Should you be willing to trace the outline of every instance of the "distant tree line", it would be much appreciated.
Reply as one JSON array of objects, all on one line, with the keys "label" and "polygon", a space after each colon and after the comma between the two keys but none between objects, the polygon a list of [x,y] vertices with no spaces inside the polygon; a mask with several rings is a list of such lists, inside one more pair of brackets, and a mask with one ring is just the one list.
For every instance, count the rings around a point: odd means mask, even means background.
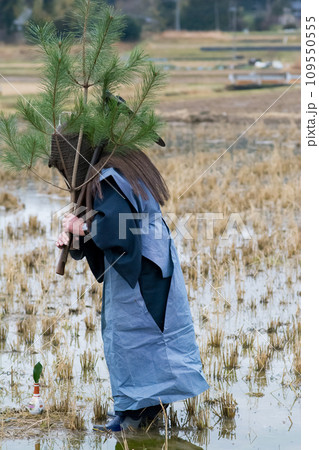
[{"label": "distant tree line", "polygon": [[[300,0],[295,1],[291,0],[102,0],[117,7],[127,14],[127,27],[122,39],[127,40],[138,40],[143,27],[150,30],[157,31],[168,29],[203,30],[223,30],[227,31],[248,29],[253,30],[266,30],[278,24],[278,18],[288,11],[292,11],[300,4]],[[15,19],[20,18],[23,22],[24,12],[28,8],[30,18],[37,21],[54,21],[58,29],[66,31],[72,26],[68,13],[71,9],[75,0],[0,0],[0,31],[5,32],[8,37],[17,30]]]},{"label": "distant tree line", "polygon": [[[62,31],[68,31],[73,25],[69,14],[75,0],[0,0],[0,30],[5,31],[9,38],[11,33],[12,34],[18,30],[15,21],[28,9],[31,13],[30,19],[38,22],[45,21],[53,21],[58,29]],[[123,40],[135,40],[139,39],[142,27],[141,20],[137,20],[130,16],[127,16],[126,21],[126,29],[123,35]],[[116,1],[105,1],[107,3],[115,5]]]},{"label": "distant tree line", "polygon": [[176,16],[177,6],[179,7],[180,25],[180,29],[191,30],[220,30],[229,31],[234,29],[241,30],[245,28],[252,30],[266,30],[278,24],[278,18],[284,13],[287,8],[289,9],[301,2],[289,0],[154,0],[153,3],[159,25],[162,30],[176,28]]}]

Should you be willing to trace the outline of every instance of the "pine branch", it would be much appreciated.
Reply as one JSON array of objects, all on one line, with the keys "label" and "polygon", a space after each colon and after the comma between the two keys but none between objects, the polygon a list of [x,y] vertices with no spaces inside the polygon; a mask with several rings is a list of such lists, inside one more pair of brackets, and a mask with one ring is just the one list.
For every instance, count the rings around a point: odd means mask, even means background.
[{"label": "pine branch", "polygon": [[138,116],[139,111],[143,106],[145,115],[145,109],[153,103],[154,103],[154,95],[157,94],[152,91],[157,90],[162,87],[165,79],[165,75],[160,71],[155,69],[154,65],[150,65],[149,69],[144,78],[141,86],[138,90],[138,94],[133,104],[132,113],[127,121],[126,125],[118,140],[114,141],[115,145],[127,145],[123,141],[126,134],[132,127],[136,126],[136,120],[137,118],[137,125],[139,121]]},{"label": "pine branch", "polygon": [[90,10],[90,4],[91,4],[90,0],[86,1],[86,8],[84,17],[82,45],[82,67],[83,79],[83,83],[86,84],[87,83],[86,76],[86,69],[85,65],[86,61],[86,42],[87,26],[88,18]]},{"label": "pine branch", "polygon": [[52,135],[52,130],[47,131],[46,126],[47,124],[40,111],[42,106],[38,104],[38,102],[30,100],[26,100],[26,99],[22,97],[18,99],[17,105],[17,109],[20,113],[22,117],[25,121],[30,123],[35,129],[44,134],[48,135]]},{"label": "pine branch", "polygon": [[129,147],[147,148],[150,144],[150,140],[156,141],[157,137],[156,133],[159,129],[162,124],[160,120],[155,115],[153,111],[143,118],[140,115],[136,121],[136,124],[128,135],[125,141],[125,145]]},{"label": "pine branch", "polygon": [[[3,162],[8,168],[12,168],[19,171],[27,167],[26,163],[23,159],[20,153],[18,138],[17,119],[16,115],[12,115],[6,118],[2,112],[0,115],[0,136],[6,145],[1,152],[1,158]],[[11,152],[11,148],[12,149],[14,153]]]},{"label": "pine branch", "polygon": [[156,97],[165,84],[167,78],[166,74],[159,69],[155,67],[153,63],[149,63],[149,65],[145,72],[143,77],[142,82],[137,88],[137,93],[135,98],[132,103],[132,110],[138,112],[141,107],[153,107],[155,103]]},{"label": "pine branch", "polygon": [[59,189],[66,191],[69,190],[56,185],[48,180],[44,179],[33,167],[36,162],[43,154],[47,155],[46,151],[47,147],[47,143],[43,135],[28,135],[19,133],[17,125],[17,115],[12,115],[6,118],[3,113],[0,113],[0,136],[7,147],[1,148],[0,159],[9,170],[21,171],[25,170],[30,172],[38,178],[47,183]]},{"label": "pine branch", "polygon": [[83,98],[81,95],[77,95],[74,101],[74,107],[70,114],[63,125],[63,133],[72,133],[78,132],[82,124],[86,122],[87,113],[87,109],[86,104],[85,106],[83,102]]},{"label": "pine branch", "polygon": [[20,171],[24,169],[30,170],[38,158],[46,152],[47,143],[44,135],[37,133],[32,133],[26,134],[22,132],[20,134],[17,125],[17,115],[12,115],[6,118],[2,113],[0,116],[0,136],[5,144],[5,145],[1,150],[1,160],[9,167]]},{"label": "pine branch", "polygon": [[118,51],[112,47],[114,43],[118,41],[124,29],[124,23],[123,16],[115,12],[113,8],[109,6],[103,6],[99,11],[97,19],[91,23],[88,32],[88,64],[90,75],[93,79],[95,84],[100,82],[108,62]]},{"label": "pine branch", "polygon": [[139,48],[135,48],[131,53],[127,61],[123,61],[118,54],[111,53],[108,58],[104,63],[103,70],[97,82],[96,91],[96,95],[100,100],[104,98],[104,93],[107,91],[113,91],[121,86],[128,85],[134,86],[136,82],[136,77],[141,77],[149,64],[148,56]]},{"label": "pine branch", "polygon": [[100,55],[102,51],[103,46],[106,40],[109,29],[111,24],[114,19],[111,15],[108,15],[102,36],[95,52],[94,58],[90,68],[89,69],[88,77],[87,78],[87,84],[89,81],[91,76]]},{"label": "pine branch", "polygon": [[50,49],[50,45],[55,41],[56,37],[56,30],[55,26],[53,22],[45,22],[42,26],[35,23],[31,21],[26,29],[26,37],[29,42],[37,46],[48,56]]},{"label": "pine branch", "polygon": [[[42,80],[43,92],[34,104],[37,111],[53,128],[52,130],[48,129],[48,132],[56,131],[59,116],[65,108],[67,102],[74,89],[74,84],[68,74],[70,66],[70,57],[69,53],[72,45],[72,38],[68,36],[60,39],[57,35],[55,41],[51,42],[49,52],[45,57],[42,72]],[[20,110],[27,120],[32,119],[30,120],[37,128],[40,124],[40,118],[36,120],[30,108],[23,106],[23,102],[20,101]]]}]

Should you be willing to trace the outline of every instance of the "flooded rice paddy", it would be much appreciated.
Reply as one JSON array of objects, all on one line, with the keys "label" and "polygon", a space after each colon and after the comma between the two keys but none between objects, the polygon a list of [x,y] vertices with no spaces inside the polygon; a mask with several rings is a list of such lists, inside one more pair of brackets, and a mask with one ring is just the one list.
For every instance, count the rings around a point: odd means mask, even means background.
[{"label": "flooded rice paddy", "polygon": [[[4,190],[14,195],[25,207],[0,210],[1,247],[0,276],[0,440],[2,449],[49,449],[54,448],[87,449],[160,449],[168,443],[168,449],[296,449],[300,447],[300,299],[299,138],[295,123],[281,122],[275,118],[273,128],[263,122],[255,126],[254,133],[237,142],[218,162],[214,162],[233,140],[232,124],[224,124],[222,143],[220,125],[173,123],[168,131],[168,149],[165,154],[154,153],[158,166],[167,180],[172,195],[164,211],[174,236],[183,269],[205,374],[211,388],[198,398],[176,403],[168,409],[167,422],[161,417],[156,427],[124,436],[95,435],[91,423],[105,421],[107,411],[113,411],[111,393],[100,332],[101,290],[84,262],[68,261],[64,278],[55,275],[55,267],[59,254],[53,242],[58,233],[58,213],[69,201],[43,190],[43,185],[28,181],[22,186],[8,179]],[[39,360],[44,368],[40,389],[47,409],[41,416],[30,416],[25,407],[32,395],[32,368]],[[183,223],[189,232],[183,233]],[[195,182],[205,170],[205,175]]]}]

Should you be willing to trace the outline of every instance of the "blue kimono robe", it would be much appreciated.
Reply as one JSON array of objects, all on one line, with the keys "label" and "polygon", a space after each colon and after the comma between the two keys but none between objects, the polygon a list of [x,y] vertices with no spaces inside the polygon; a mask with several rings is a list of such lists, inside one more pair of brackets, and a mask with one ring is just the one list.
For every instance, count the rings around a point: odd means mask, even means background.
[{"label": "blue kimono robe", "polygon": [[[97,213],[92,223],[92,235],[91,250],[87,249],[75,258],[86,256],[93,272],[99,281],[104,280],[101,320],[105,357],[109,371],[115,411],[135,410],[149,406],[169,403],[198,395],[209,388],[203,374],[199,351],[196,341],[184,280],[174,243],[170,237],[170,232],[161,214],[160,207],[150,192],[145,188],[148,198],[144,199],[141,195],[135,195],[129,182],[113,168],[102,170],[101,179],[103,198],[95,197],[94,208]],[[93,246],[97,246],[95,253],[99,263],[92,256]]]}]

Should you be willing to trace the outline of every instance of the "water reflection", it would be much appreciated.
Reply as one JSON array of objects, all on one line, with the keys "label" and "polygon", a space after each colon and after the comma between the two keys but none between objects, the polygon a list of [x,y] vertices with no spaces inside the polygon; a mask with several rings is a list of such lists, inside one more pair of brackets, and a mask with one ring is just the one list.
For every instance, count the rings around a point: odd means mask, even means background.
[{"label": "water reflection", "polygon": [[[143,434],[127,437],[125,441],[123,438],[119,439],[115,447],[115,450],[123,450],[123,448],[127,448],[137,450],[148,450],[152,449],[160,450],[165,448],[165,436],[157,434],[151,433],[153,434]],[[205,447],[200,447],[184,439],[177,437],[172,437],[167,440],[169,450],[201,450]]]},{"label": "water reflection", "polygon": [[236,423],[235,419],[224,419],[219,422],[218,438],[226,438],[230,440],[232,440],[236,439]]}]

